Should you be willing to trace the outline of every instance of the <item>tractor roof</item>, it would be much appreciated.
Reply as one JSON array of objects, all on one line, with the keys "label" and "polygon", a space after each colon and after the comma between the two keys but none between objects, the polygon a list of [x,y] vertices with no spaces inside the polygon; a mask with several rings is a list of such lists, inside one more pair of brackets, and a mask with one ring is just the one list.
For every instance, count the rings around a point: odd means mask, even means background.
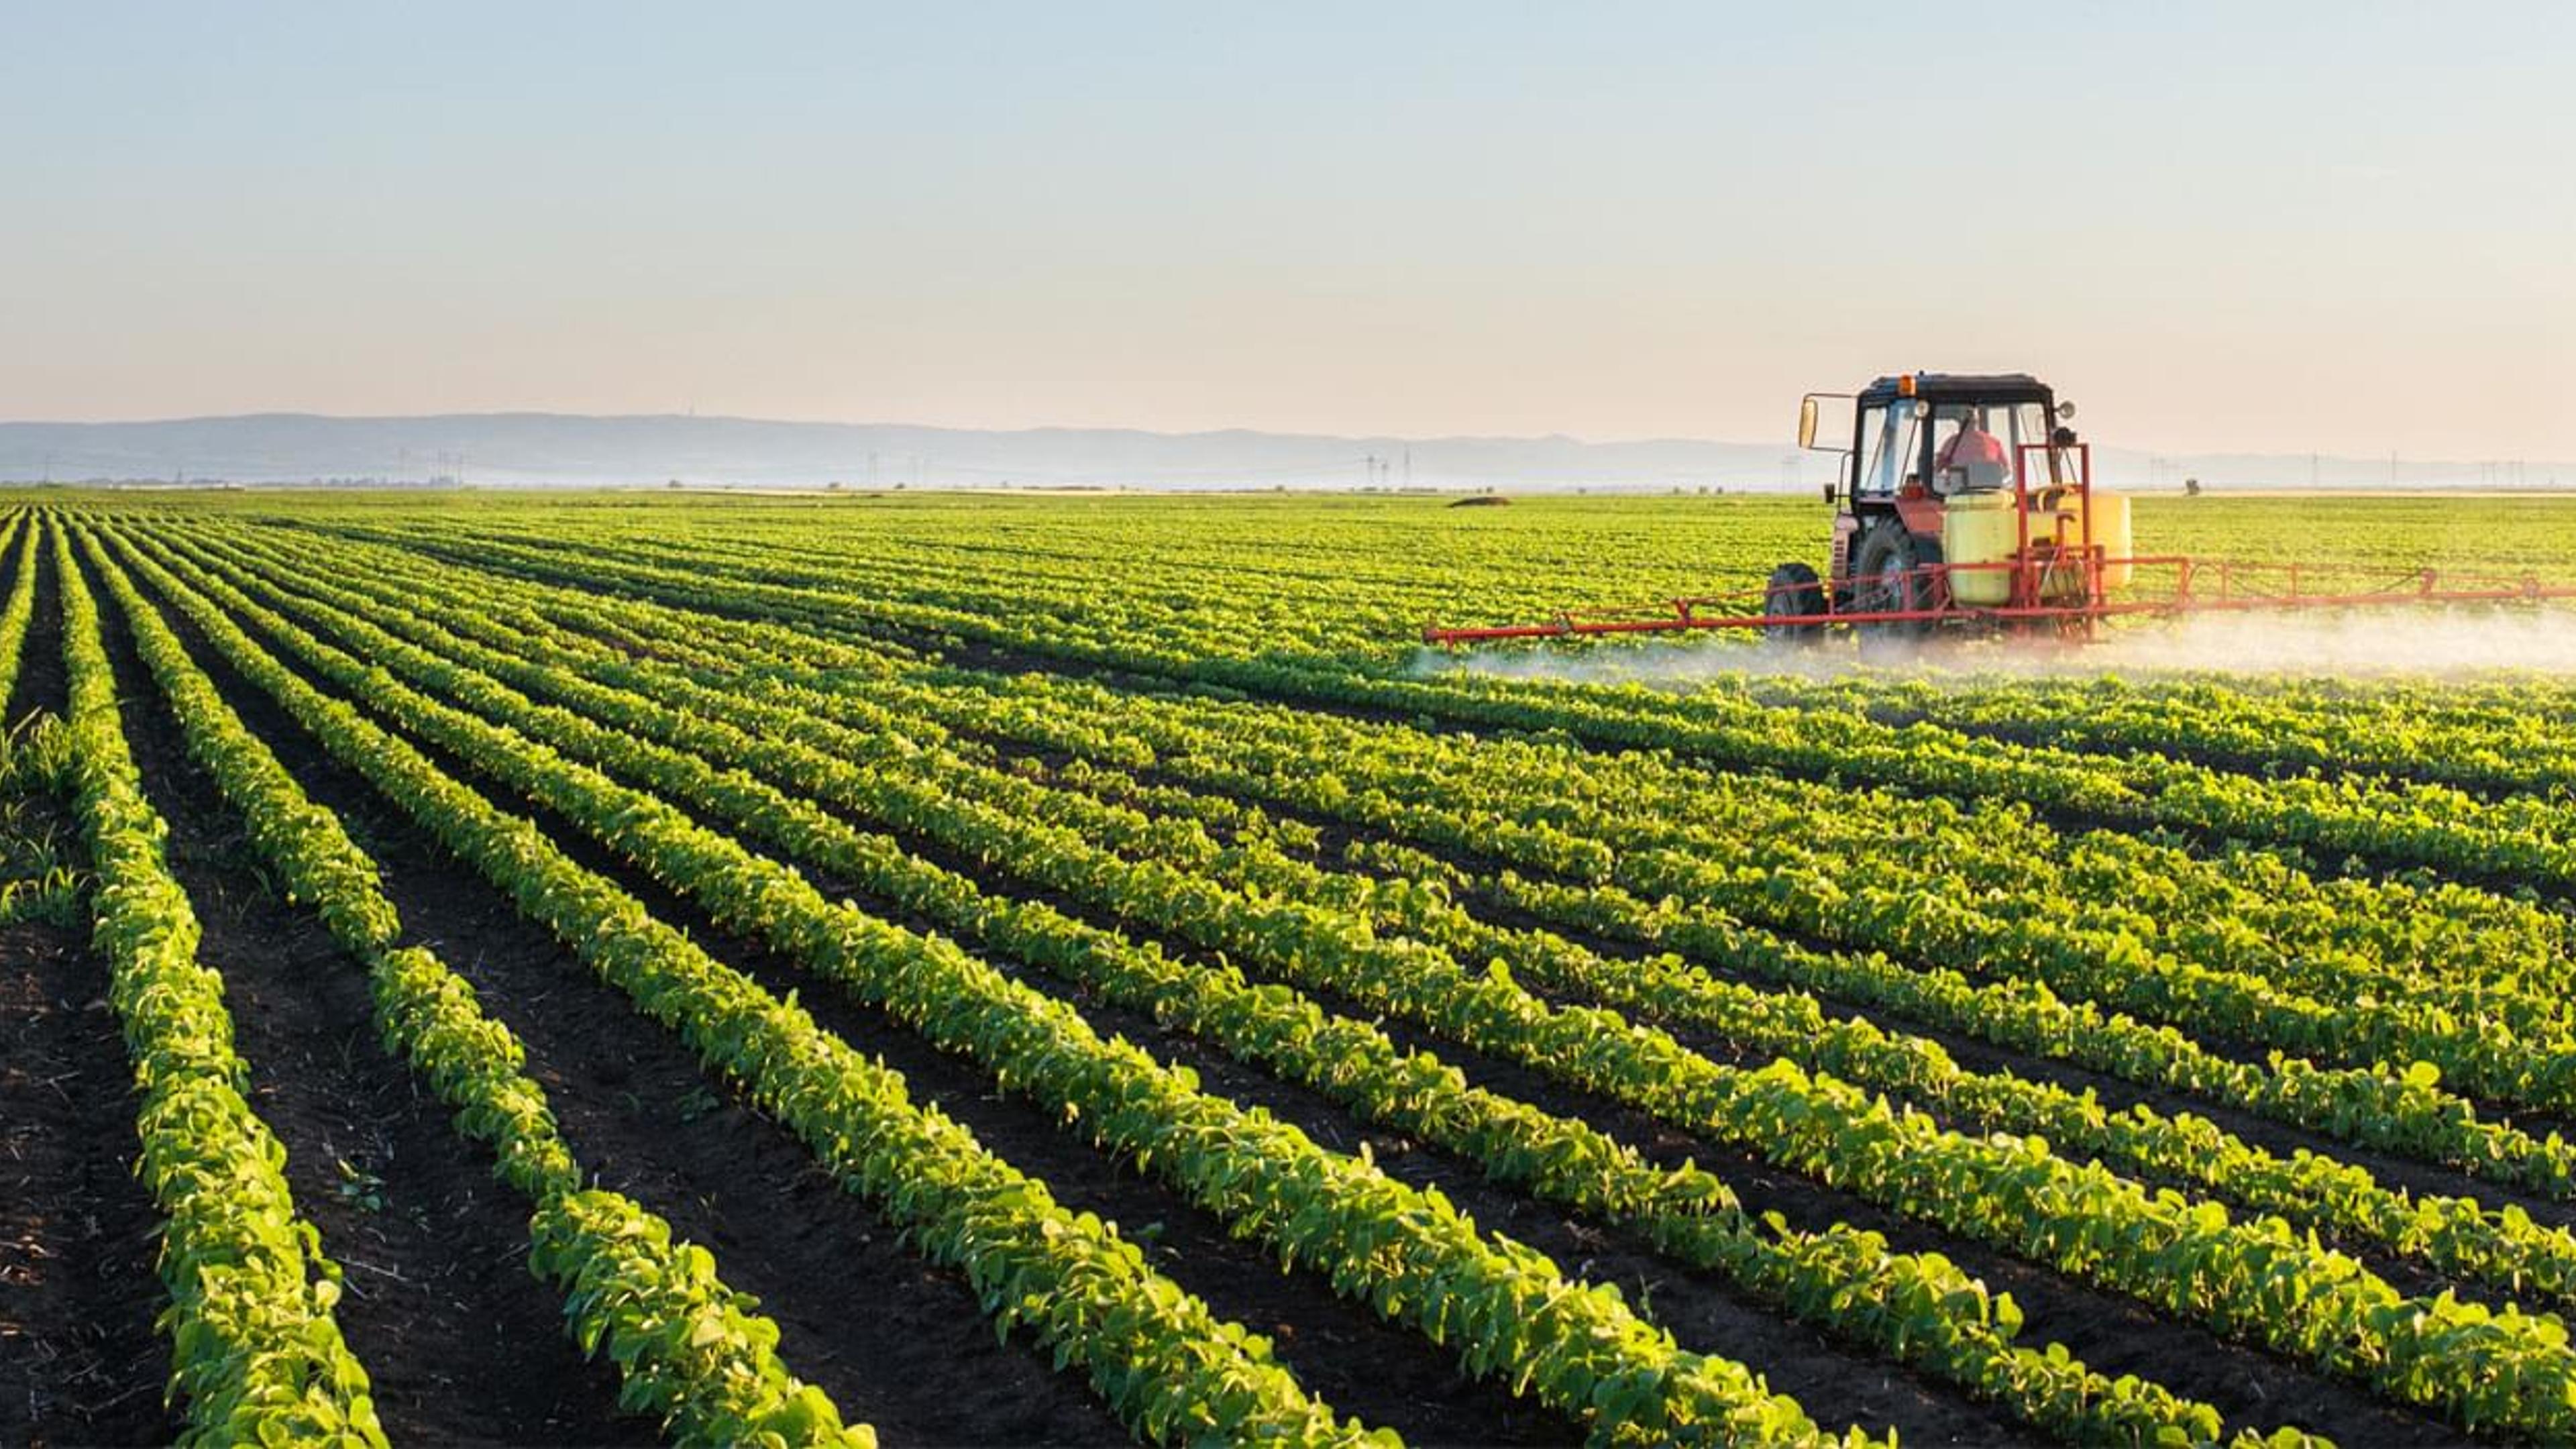
[{"label": "tractor roof", "polygon": [[[1950,374],[1920,372],[1913,374],[1916,397],[1934,401],[1989,401],[1993,402],[2052,401],[2048,385],[2026,373],[1996,374]],[[1858,396],[1863,405],[1883,403],[1899,396],[1899,378],[1891,376],[1875,379]]]}]

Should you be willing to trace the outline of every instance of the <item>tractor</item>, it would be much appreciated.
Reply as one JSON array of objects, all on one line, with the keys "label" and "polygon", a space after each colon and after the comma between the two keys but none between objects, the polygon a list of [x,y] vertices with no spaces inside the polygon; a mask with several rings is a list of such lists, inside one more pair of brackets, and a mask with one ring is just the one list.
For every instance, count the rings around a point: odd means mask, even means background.
[{"label": "tractor", "polygon": [[[2027,374],[1982,375],[1911,373],[1879,378],[1857,394],[1810,393],[1801,400],[1799,445],[1840,454],[1838,477],[1823,490],[1835,513],[1826,577],[1804,562],[1784,563],[1772,572],[1762,604],[1766,636],[1781,643],[1811,643],[1835,622],[1872,637],[1909,640],[1946,626],[2065,629],[2088,621],[2065,611],[2130,582],[2130,512],[2127,498],[2093,490],[2089,449],[2072,432],[2073,403],[2057,403],[2048,385]],[[1853,404],[1849,448],[1817,442],[1821,401],[1843,399]]]},{"label": "tractor", "polygon": [[[2376,606],[2523,603],[2576,598],[2576,585],[2547,583],[2528,573],[2474,575],[2373,564],[2220,561],[2135,552],[2130,497],[2094,488],[2091,448],[2071,430],[2074,409],[2031,375],[1915,373],[1883,376],[1856,393],[1809,393],[1800,402],[1799,445],[1839,455],[1835,479],[1822,490],[1834,512],[1824,573],[1802,560],[1781,563],[1762,588],[1668,599],[1637,607],[1565,611],[1543,622],[1455,626],[1426,622],[1423,641],[1445,647],[1507,641],[1706,630],[1756,630],[1778,647],[1807,647],[1842,629],[1866,641],[1911,642],[1939,632],[2092,641],[2107,621],[2128,617]],[[1849,444],[1819,441],[1823,402],[1852,404]]]}]

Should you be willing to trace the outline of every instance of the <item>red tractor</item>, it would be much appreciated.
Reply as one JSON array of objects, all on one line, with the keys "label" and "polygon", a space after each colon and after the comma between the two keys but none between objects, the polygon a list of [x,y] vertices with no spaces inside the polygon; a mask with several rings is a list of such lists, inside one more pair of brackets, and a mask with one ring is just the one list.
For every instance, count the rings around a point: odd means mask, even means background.
[{"label": "red tractor", "polygon": [[2065,611],[2130,582],[2129,500],[2092,490],[2089,451],[2066,425],[2074,405],[2056,403],[2049,386],[2026,374],[1952,375],[1923,373],[1880,378],[1857,394],[1810,394],[1801,401],[1800,446],[1816,449],[1820,399],[1843,398],[1854,403],[1850,447],[1825,446],[1842,455],[1841,476],[1825,490],[1836,510],[1827,576],[1802,562],[1784,563],[1772,573],[1761,610],[1769,637],[1785,642],[1810,642],[1836,622],[1882,637],[1917,637],[1945,625],[1990,627],[2015,621],[2054,629],[2082,619]]}]

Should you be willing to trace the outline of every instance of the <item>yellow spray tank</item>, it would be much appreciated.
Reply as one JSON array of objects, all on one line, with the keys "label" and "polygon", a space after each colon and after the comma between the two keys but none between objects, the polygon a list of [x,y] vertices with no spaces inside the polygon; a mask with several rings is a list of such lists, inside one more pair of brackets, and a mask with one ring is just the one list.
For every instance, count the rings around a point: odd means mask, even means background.
[{"label": "yellow spray tank", "polygon": [[[2012,564],[2021,536],[2017,520],[2017,495],[2008,489],[1958,495],[1946,501],[1943,510],[1943,558],[1949,565],[1950,596],[1963,607],[1998,607],[2012,602],[2013,572],[2005,568],[1964,568],[1959,566]],[[2082,565],[2072,557],[2085,539],[2085,495],[2076,489],[2051,489],[2032,495],[2028,534],[2036,560],[2043,565],[2041,597],[2055,603],[2084,596]],[[2092,541],[2106,559],[2125,560],[2133,554],[2130,498],[2096,489],[2091,493]],[[2107,592],[2128,586],[2133,569],[2125,562],[2105,566],[2102,583]],[[2061,540],[2070,557],[2064,565],[2048,566]]]},{"label": "yellow spray tank", "polygon": [[[1942,544],[1952,599],[1961,606],[1999,606],[2010,602],[2013,575],[2009,569],[1961,567],[2012,563],[2019,540],[2016,495],[2008,489],[1960,494],[1947,500],[1942,510]],[[2034,534],[2038,533],[2039,516],[2034,515]]]},{"label": "yellow spray tank", "polygon": [[[2130,497],[2096,488],[2090,491],[2091,539],[2106,559],[2124,561],[2134,556]],[[2085,537],[2085,494],[2068,489],[2058,510],[2065,517],[2065,537],[2079,545]],[[2130,584],[2134,567],[2125,562],[2114,562],[2105,567],[2103,578],[2104,590],[2122,589]]]},{"label": "yellow spray tank", "polygon": [[[2134,555],[2130,500],[2126,495],[2095,489],[2089,491],[2091,522],[2090,540],[2106,560],[2127,560]],[[2062,538],[2070,555],[2086,543],[2087,491],[2068,488],[2054,490],[2054,507],[2043,513],[2035,500],[2032,521],[2033,540]],[[2132,580],[2133,566],[2123,561],[2105,565],[2101,583],[2105,593],[2127,587]],[[2079,564],[2064,589],[2079,600],[2085,593]]]}]

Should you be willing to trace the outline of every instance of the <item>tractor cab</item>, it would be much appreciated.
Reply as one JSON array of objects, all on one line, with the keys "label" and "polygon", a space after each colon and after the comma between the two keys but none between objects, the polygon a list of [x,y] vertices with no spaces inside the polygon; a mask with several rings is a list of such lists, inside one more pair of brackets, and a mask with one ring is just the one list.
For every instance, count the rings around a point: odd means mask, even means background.
[{"label": "tractor cab", "polygon": [[[1780,615],[1921,616],[1877,619],[1874,633],[1923,633],[1956,608],[2038,604],[2051,582],[2022,565],[2043,563],[2058,543],[2082,537],[2092,507],[2087,452],[2064,425],[2074,408],[2057,403],[2048,385],[2029,375],[1912,373],[1878,378],[1857,394],[1809,394],[1801,404],[1800,445],[1841,453],[1840,477],[1825,492],[1836,508],[1827,578],[1800,564],[1783,565],[1771,582]],[[1845,398],[1854,405],[1849,447],[1817,442],[1818,404],[1822,398]]]}]

